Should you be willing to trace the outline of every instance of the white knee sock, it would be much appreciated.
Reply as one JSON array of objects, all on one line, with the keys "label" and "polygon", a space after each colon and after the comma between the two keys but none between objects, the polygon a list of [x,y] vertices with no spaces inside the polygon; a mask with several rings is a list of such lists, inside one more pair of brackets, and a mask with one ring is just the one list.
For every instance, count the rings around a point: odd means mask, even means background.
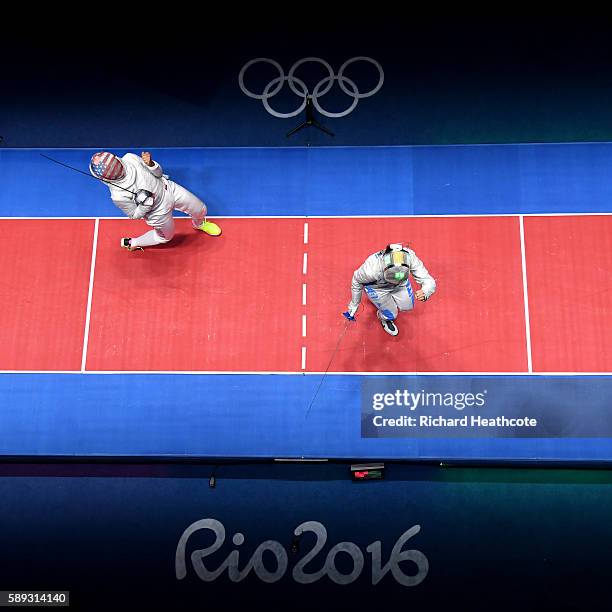
[{"label": "white knee sock", "polygon": [[195,228],[199,227],[205,220],[207,213],[207,209],[206,205],[202,203],[201,209],[195,214],[191,211],[190,212],[192,219],[192,223]]},{"label": "white knee sock", "polygon": [[169,241],[168,239],[164,238],[155,230],[151,230],[136,238],[132,238],[130,243],[132,247],[147,247],[165,243]]},{"label": "white knee sock", "polygon": [[205,206],[201,213],[197,216],[193,216],[192,218],[192,222],[193,226],[197,228],[198,227],[205,221],[207,211]]}]

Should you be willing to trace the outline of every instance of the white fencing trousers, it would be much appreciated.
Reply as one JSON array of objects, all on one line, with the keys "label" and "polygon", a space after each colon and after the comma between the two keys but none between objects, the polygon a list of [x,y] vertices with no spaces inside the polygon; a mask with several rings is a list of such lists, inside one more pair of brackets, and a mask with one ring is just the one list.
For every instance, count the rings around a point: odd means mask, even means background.
[{"label": "white fencing trousers", "polygon": [[175,235],[175,223],[172,214],[175,209],[188,214],[192,219],[193,225],[197,227],[202,224],[207,214],[207,207],[199,198],[180,185],[167,180],[169,194],[165,197],[173,198],[173,204],[168,211],[161,214],[153,211],[145,217],[146,223],[154,229],[138,237],[131,240],[131,247],[147,247],[169,242]]},{"label": "white fencing trousers", "polygon": [[405,285],[401,285],[392,289],[375,289],[374,287],[366,285],[364,288],[369,299],[376,307],[379,310],[381,318],[385,320],[394,320],[397,318],[399,311],[408,311],[413,309],[415,297],[410,282]]}]

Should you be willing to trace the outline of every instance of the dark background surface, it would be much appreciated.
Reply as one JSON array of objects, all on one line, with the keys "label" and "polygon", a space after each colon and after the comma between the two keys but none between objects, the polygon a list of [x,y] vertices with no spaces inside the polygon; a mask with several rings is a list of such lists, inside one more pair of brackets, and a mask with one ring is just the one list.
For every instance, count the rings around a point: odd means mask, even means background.
[{"label": "dark background surface", "polygon": [[[244,606],[266,609],[369,609],[376,608],[486,610],[608,610],[610,471],[575,470],[444,469],[436,467],[394,467],[385,482],[356,485],[348,482],[345,465],[219,467],[217,488],[207,485],[213,467],[4,466],[0,480],[0,589],[71,589],[75,610],[189,610]],[[93,147],[366,145],[588,141],[612,141],[612,29],[608,20],[501,12],[489,18],[450,14],[441,7],[436,15],[418,16],[411,7],[368,6],[360,16],[330,15],[328,6],[284,5],[271,15],[229,6],[225,15],[178,6],[86,6],[70,15],[55,6],[43,13],[34,9],[5,22],[1,45],[0,132],[3,147]],[[198,580],[188,563],[188,579],[178,582],[174,575],[174,554],[180,533],[193,521],[210,516],[224,522],[229,538],[239,530],[246,535],[240,568],[262,540],[277,539],[289,550],[292,530],[303,520],[324,522],[330,536],[323,555],[338,541],[353,541],[364,551],[373,540],[383,541],[383,563],[401,532],[418,523],[422,528],[413,545],[428,557],[431,571],[421,586],[400,588],[390,575],[372,587],[367,563],[359,582],[341,588],[324,579],[304,588],[288,579],[266,586],[251,575],[239,584],[230,583],[226,573],[211,585]],[[253,57],[273,57],[287,69],[294,61],[310,55],[323,57],[336,68],[349,57],[364,55],[376,58],[385,69],[385,84],[379,94],[362,101],[348,118],[321,120],[337,134],[333,140],[311,128],[288,140],[284,134],[302,119],[278,120],[238,90],[237,73]],[[210,566],[216,567],[234,547],[228,541]],[[279,109],[290,110],[295,100],[279,97]],[[329,100],[340,111],[345,99]]]},{"label": "dark background surface", "polygon": [[[395,15],[384,11],[330,16],[325,9],[305,6],[290,16],[288,6],[270,15],[244,13],[240,8],[234,15],[211,15],[202,20],[187,12],[131,14],[121,7],[121,19],[93,20],[71,28],[63,21],[53,27],[6,32],[1,42],[4,59],[0,103],[0,130],[6,147],[267,146],[440,144],[459,143],[591,141],[612,140],[611,25],[607,18],[580,19],[575,16],[503,14],[490,18],[440,11],[440,15]],[[384,85],[375,96],[361,100],[351,115],[338,119],[317,117],[337,134],[333,139],[311,127],[288,139],[284,135],[304,118],[278,119],[268,114],[259,101],[246,97],[237,85],[240,68],[251,59],[264,56],[279,61],[287,73],[295,60],[316,55],[328,61],[336,71],[350,57],[369,56],[380,62],[386,75]],[[347,72],[364,92],[376,83],[376,70],[370,64],[354,64]],[[247,73],[247,86],[258,92],[278,73],[270,66],[260,65]],[[343,110],[352,101],[336,86],[320,102],[332,112]],[[269,103],[282,113],[296,109],[299,101],[286,87]],[[311,63],[297,72],[312,88],[327,72]]]},{"label": "dark background surface", "polygon": [[[2,552],[0,565],[2,589],[70,589],[73,610],[148,610],[253,609],[329,610],[414,609],[439,610],[603,610],[608,608],[608,552],[612,529],[608,520],[612,481],[609,471],[528,470],[388,465],[386,481],[350,482],[346,465],[129,466],[89,465],[55,467],[35,465],[4,467],[0,470],[0,515],[2,519]],[[211,583],[198,579],[189,555],[214,543],[210,530],[193,534],[186,545],[186,578],[177,581],[174,557],[181,534],[192,522],[211,517],[222,523],[227,535],[220,549],[203,560],[209,572],[219,568],[233,550],[239,553],[238,569],[243,570],[260,543],[276,539],[287,551],[288,569],[282,580],[267,585],[251,573],[241,582],[230,582],[227,569]],[[321,570],[332,547],[350,541],[360,549],[366,562],[358,579],[347,586],[337,585],[326,576],[310,584],[297,584],[291,570],[315,547],[315,536],[309,532],[299,539],[297,552],[291,552],[295,528],[304,521],[317,521],[327,529],[327,542],[303,571],[310,574]],[[377,585],[372,584],[371,555],[366,550],[373,542],[381,542],[381,564],[387,564],[399,536],[416,524],[421,529],[401,550],[417,550],[426,556],[430,570],[418,586],[401,586],[389,571]],[[346,553],[336,556],[336,570],[348,575],[353,569]],[[417,573],[413,563],[401,562],[401,571],[409,575]],[[276,570],[273,556],[263,556],[269,572]],[[231,544],[235,533],[244,534],[244,544]],[[216,488],[209,488],[209,476],[216,474]]]}]

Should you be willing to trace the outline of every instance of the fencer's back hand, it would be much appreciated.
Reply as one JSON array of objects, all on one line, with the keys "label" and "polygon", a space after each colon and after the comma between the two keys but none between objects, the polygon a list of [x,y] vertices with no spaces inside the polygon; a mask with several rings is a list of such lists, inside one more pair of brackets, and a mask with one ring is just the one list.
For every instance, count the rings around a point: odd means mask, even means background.
[{"label": "fencer's back hand", "polygon": [[420,301],[426,301],[428,298],[425,294],[423,290],[419,289],[421,290],[417,290],[415,293],[416,298]]},{"label": "fencer's back hand", "polygon": [[150,152],[143,151],[142,153],[141,151],[141,157],[144,162],[147,166],[152,167],[154,164]]}]

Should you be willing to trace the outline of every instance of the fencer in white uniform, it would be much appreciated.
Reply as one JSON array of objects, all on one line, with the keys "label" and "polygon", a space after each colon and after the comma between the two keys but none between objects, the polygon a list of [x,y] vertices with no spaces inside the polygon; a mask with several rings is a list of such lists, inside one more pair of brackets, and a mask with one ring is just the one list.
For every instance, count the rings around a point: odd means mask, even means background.
[{"label": "fencer in white uniform", "polygon": [[150,153],[144,151],[140,157],[129,152],[120,158],[109,152],[98,152],[91,158],[90,171],[92,175],[106,183],[109,188],[113,203],[132,219],[143,219],[153,229],[135,238],[121,238],[121,246],[132,251],[169,242],[175,235],[175,223],[172,215],[175,209],[182,211],[190,216],[194,228],[213,236],[221,235],[221,228],[216,224],[206,220],[207,207],[199,198],[180,185],[172,181],[164,174],[160,165],[151,159]]},{"label": "fencer in white uniform", "polygon": [[[377,315],[385,332],[395,337],[400,332],[395,321],[399,312],[413,310],[415,298],[424,302],[436,291],[436,283],[414,251],[401,244],[390,244],[384,249],[371,255],[353,274],[351,289],[352,298],[348,306],[348,316],[353,317],[361,301],[363,290],[377,309]],[[410,273],[421,288],[413,292],[409,278]]]}]

